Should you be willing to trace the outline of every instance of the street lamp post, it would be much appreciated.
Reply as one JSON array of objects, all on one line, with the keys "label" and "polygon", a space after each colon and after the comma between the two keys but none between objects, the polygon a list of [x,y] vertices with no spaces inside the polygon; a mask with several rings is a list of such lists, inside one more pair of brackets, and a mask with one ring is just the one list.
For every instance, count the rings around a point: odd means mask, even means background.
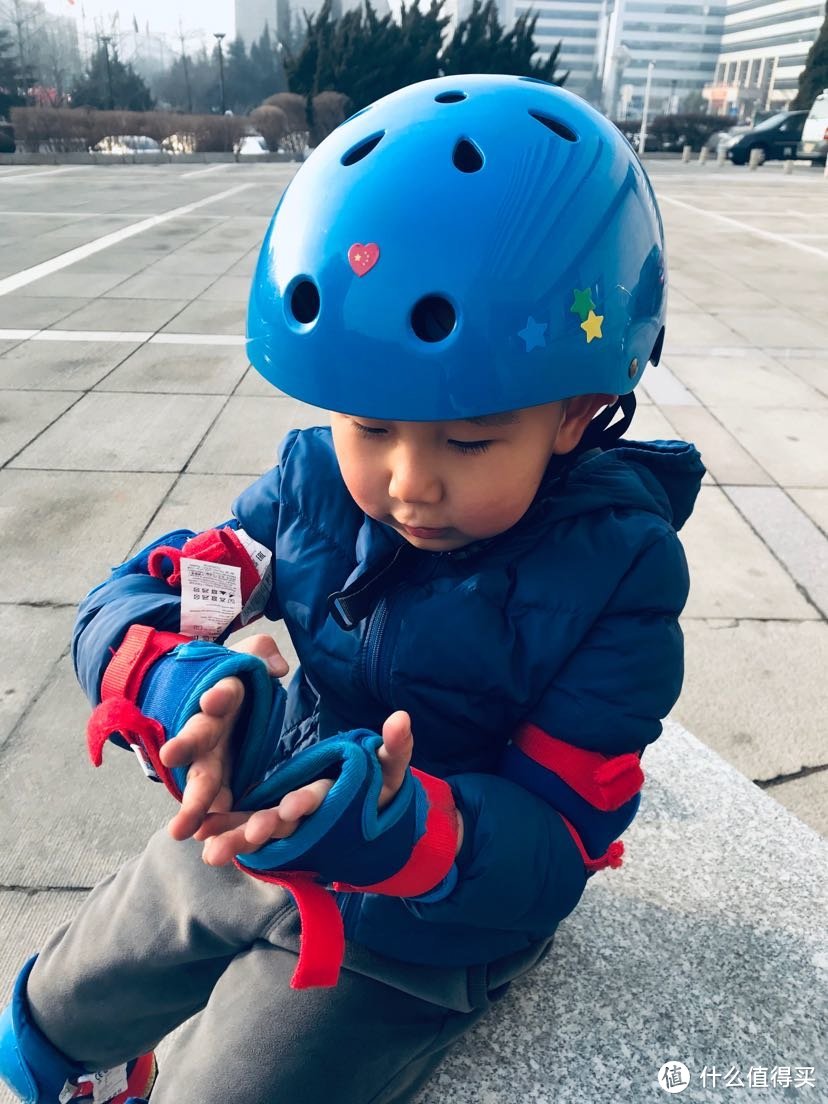
[{"label": "street lamp post", "polygon": [[640,157],[644,157],[647,132],[647,123],[652,73],[655,67],[655,63],[649,60],[648,65],[644,96],[641,127],[639,134],[639,146],[638,151]]},{"label": "street lamp post", "polygon": [[221,104],[220,106],[221,114],[224,115],[226,110],[225,97],[224,69],[222,43],[225,33],[214,33],[214,37],[217,41],[217,46],[219,62],[220,90],[220,96]]},{"label": "street lamp post", "polygon": [[109,51],[109,45],[111,41],[111,36],[102,35],[100,40],[103,45],[105,53],[108,87],[108,98],[109,110],[114,110],[114,102],[112,78],[111,65]]}]

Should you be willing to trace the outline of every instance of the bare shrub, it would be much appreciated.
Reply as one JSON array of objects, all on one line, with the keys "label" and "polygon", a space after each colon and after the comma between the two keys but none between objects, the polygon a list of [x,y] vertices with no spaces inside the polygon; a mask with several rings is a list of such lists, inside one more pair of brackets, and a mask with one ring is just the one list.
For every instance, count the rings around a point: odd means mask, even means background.
[{"label": "bare shrub", "polygon": [[267,98],[262,106],[274,106],[280,108],[285,114],[287,121],[287,128],[281,139],[281,147],[287,152],[297,155],[301,155],[307,143],[309,130],[304,97],[295,93],[285,92],[276,94]]},{"label": "bare shrub", "polygon": [[310,145],[316,146],[329,134],[346,119],[351,109],[351,101],[345,94],[333,91],[325,91],[316,95],[312,101],[314,120],[314,124],[311,130]]},{"label": "bare shrub", "polygon": [[262,135],[271,151],[275,153],[288,129],[287,117],[283,109],[272,105],[264,105],[252,111],[250,117],[253,126]]}]

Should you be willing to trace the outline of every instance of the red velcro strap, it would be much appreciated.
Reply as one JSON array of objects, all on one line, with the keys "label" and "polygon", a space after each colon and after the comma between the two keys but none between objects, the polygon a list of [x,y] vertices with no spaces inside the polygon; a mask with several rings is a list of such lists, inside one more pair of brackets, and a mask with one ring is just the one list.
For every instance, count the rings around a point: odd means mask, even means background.
[{"label": "red velcro strap", "polygon": [[[246,602],[260,582],[259,574],[247,551],[232,528],[222,528],[205,531],[189,539],[180,550],[167,546],[160,546],[152,551],[148,559],[148,572],[155,577],[164,579],[171,587],[180,585],[180,560],[182,556],[205,562],[219,563],[239,567],[242,603]],[[164,560],[172,561],[173,569],[168,575],[164,570]]]},{"label": "red velcro strap", "polygon": [[87,726],[87,745],[92,762],[97,767],[101,766],[103,747],[113,733],[118,733],[133,747],[137,748],[170,792],[180,801],[182,794],[171,772],[160,760],[159,752],[165,741],[164,729],[160,723],[142,714],[135,704],[122,697],[115,697],[103,702],[94,709]]},{"label": "red velcro strap", "polygon": [[157,631],[150,626],[132,625],[128,630],[121,644],[108,665],[104,674],[101,687],[101,701],[115,697],[122,697],[134,702],[137,698],[142,681],[147,671],[159,658],[179,645],[190,641],[189,637],[179,634]]},{"label": "red velcro strap", "polygon": [[274,872],[266,873],[245,868],[235,859],[237,867],[256,879],[280,886],[290,892],[295,899],[300,919],[300,946],[298,962],[290,984],[291,989],[332,987],[337,984],[345,950],[344,928],[341,915],[333,897],[316,879],[316,875],[311,872],[299,871]]},{"label": "red velcro strap", "polygon": [[521,752],[544,768],[554,773],[590,804],[601,811],[614,811],[641,790],[645,777],[641,768],[639,756],[635,753],[628,753],[617,756],[606,756],[601,753],[580,748],[551,736],[533,724],[525,723],[519,729],[512,742]]},{"label": "red velcro strap", "polygon": [[571,835],[580,853],[585,866],[589,871],[594,872],[608,867],[619,868],[622,864],[622,857],[624,853],[624,843],[620,840],[613,841],[603,855],[595,859],[589,856],[578,833],[572,824],[563,814],[559,813]]},{"label": "red velcro strap", "polygon": [[365,886],[353,886],[347,883],[334,882],[332,887],[338,891],[368,892],[400,897],[411,897],[426,893],[437,885],[447,876],[456,857],[458,833],[457,812],[450,784],[441,779],[412,768],[412,773],[424,788],[429,805],[424,833],[416,843],[406,864],[395,874],[379,883]]}]

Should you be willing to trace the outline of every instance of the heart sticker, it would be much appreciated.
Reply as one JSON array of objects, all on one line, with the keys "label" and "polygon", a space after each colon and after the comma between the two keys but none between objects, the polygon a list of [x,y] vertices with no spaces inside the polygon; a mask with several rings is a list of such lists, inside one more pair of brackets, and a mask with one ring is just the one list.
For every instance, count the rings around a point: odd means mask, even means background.
[{"label": "heart sticker", "polygon": [[357,242],[349,248],[348,259],[352,269],[360,278],[373,268],[379,257],[379,246],[375,243],[362,244]]}]

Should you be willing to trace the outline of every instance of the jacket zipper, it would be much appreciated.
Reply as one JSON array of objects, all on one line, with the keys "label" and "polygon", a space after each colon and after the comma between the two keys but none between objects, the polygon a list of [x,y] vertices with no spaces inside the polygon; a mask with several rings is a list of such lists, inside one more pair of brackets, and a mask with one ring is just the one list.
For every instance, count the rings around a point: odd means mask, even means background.
[{"label": "jacket zipper", "polygon": [[369,690],[375,698],[380,698],[379,681],[379,664],[380,652],[388,616],[388,602],[384,596],[379,601],[371,616],[366,634],[366,648],[365,679]]}]

